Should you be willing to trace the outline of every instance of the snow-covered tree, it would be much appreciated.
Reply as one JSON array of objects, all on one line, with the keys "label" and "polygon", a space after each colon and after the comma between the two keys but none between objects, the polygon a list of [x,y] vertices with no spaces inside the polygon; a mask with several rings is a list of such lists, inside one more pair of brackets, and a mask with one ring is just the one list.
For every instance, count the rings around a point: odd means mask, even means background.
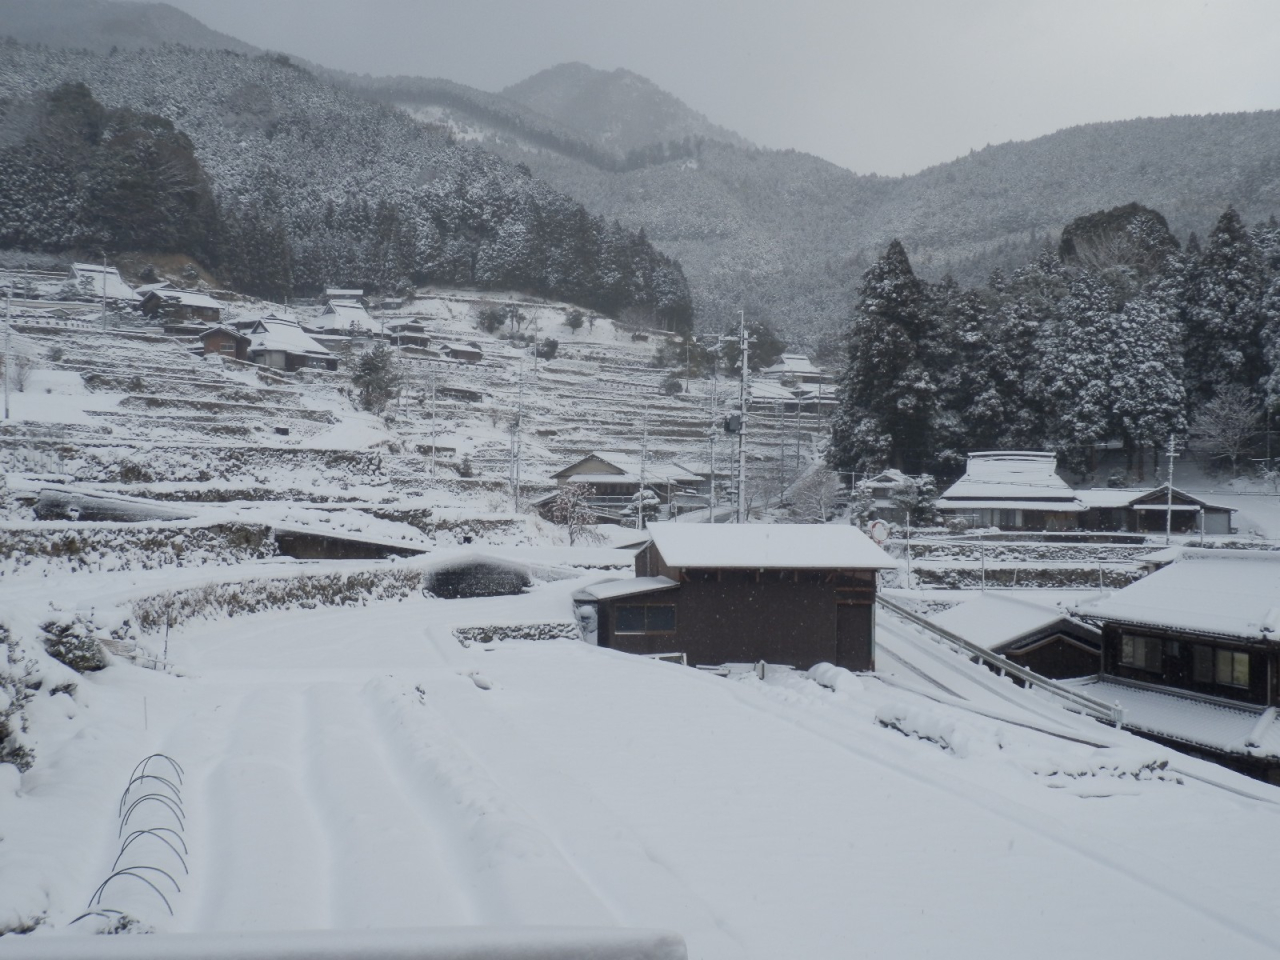
[{"label": "snow-covered tree", "polygon": [[930,429],[937,387],[926,366],[925,348],[933,333],[925,306],[925,287],[914,274],[904,248],[896,239],[865,275],[848,333],[848,362],[838,384],[837,404],[826,462],[841,471],[865,471],[887,465],[913,471],[930,457]]}]

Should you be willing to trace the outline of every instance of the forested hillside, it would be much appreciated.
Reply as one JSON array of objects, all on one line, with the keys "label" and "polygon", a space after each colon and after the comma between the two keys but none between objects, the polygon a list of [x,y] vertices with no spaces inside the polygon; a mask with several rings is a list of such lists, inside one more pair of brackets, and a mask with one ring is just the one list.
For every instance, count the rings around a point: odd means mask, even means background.
[{"label": "forested hillside", "polygon": [[[563,150],[513,134],[510,127],[494,126],[460,101],[454,105],[437,104],[435,119],[467,129],[467,135],[508,159],[526,163],[535,174],[608,217],[643,228],[651,241],[685,265],[703,324],[713,327],[731,321],[743,307],[799,339],[829,338],[855,298],[860,275],[893,238],[899,238],[921,275],[937,281],[949,273],[962,283],[980,283],[993,268],[1016,270],[1074,216],[1135,201],[1162,211],[1176,237],[1207,232],[1223,209],[1232,204],[1249,223],[1280,210],[1280,112],[1147,119],[1081,126],[1026,142],[991,146],[909,177],[862,176],[808,154],[741,147],[711,139],[691,138],[688,150],[655,151],[651,162],[610,166],[584,151]],[[412,109],[415,102],[387,97]]]},{"label": "forested hillside", "polygon": [[1066,465],[1085,475],[1092,473],[1099,449],[1118,441],[1129,453],[1130,479],[1145,480],[1154,455],[1172,436],[1180,442],[1189,436],[1214,458],[1235,469],[1264,434],[1264,417],[1280,405],[1280,226],[1275,219],[1249,228],[1232,208],[1221,214],[1202,246],[1197,238],[1182,249],[1159,212],[1132,205],[1080,218],[1067,227],[1059,249],[1048,248],[1009,276],[996,270],[984,286],[967,289],[950,280],[932,284],[918,277],[903,246],[895,240],[865,274],[848,329],[848,350],[828,461],[838,469],[864,472],[888,466],[957,475],[969,450],[1057,450]]},{"label": "forested hillside", "polygon": [[[216,195],[219,212],[207,231],[218,238],[216,260],[229,280],[245,291],[271,297],[311,292],[330,284],[355,284],[389,291],[425,281],[513,289],[558,297],[613,314],[633,310],[657,323],[686,327],[691,318],[688,288],[679,264],[653,249],[643,235],[592,216],[578,203],[492,154],[458,145],[442,131],[327,84],[281,56],[256,56],[172,46],[99,55],[82,51],[36,48],[9,41],[0,43],[0,97],[8,99],[5,141],[23,147],[28,134],[22,120],[38,97],[68,81],[83,83],[102,106],[163,117],[191,142]],[[48,239],[37,245],[44,249],[74,247],[74,239]],[[0,223],[0,235],[12,236],[16,227]]]}]

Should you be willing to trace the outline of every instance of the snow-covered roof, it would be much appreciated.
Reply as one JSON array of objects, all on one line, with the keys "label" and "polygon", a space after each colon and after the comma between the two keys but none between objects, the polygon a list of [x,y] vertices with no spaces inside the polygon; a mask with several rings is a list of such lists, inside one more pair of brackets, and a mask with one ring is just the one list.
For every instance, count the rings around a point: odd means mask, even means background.
[{"label": "snow-covered roof", "polygon": [[138,294],[124,282],[117,268],[104,266],[97,264],[73,263],[71,267],[72,278],[77,282],[87,279],[91,283],[94,294],[99,297],[104,296],[108,299],[134,301],[140,300]]},{"label": "snow-covered roof", "polygon": [[774,401],[793,402],[796,398],[794,390],[771,381],[759,379],[753,379],[750,386],[750,398],[752,402],[767,402]]},{"label": "snow-covered roof", "polygon": [[330,301],[320,315],[310,326],[317,331],[328,333],[339,333],[354,329],[374,333],[378,328],[369,314],[360,303],[350,300],[335,299]]},{"label": "snow-covered roof", "polygon": [[957,499],[940,498],[936,503],[937,509],[959,511],[980,509],[1033,510],[1072,513],[1084,512],[1087,508],[1074,499],[1059,501],[1055,500]]},{"label": "snow-covered roof", "polygon": [[615,467],[618,472],[606,472],[577,474],[563,478],[572,482],[584,483],[603,482],[639,482],[643,471],[645,483],[693,483],[701,481],[701,477],[678,463],[646,461],[642,466],[640,458],[631,454],[615,451],[594,451],[553,476],[560,479],[565,472],[593,458]]},{"label": "snow-covered roof", "polygon": [[1108,703],[1117,703],[1124,709],[1124,723],[1128,728],[1191,744],[1229,753],[1268,757],[1280,757],[1280,728],[1275,711],[1242,703],[1235,707],[1174,691],[1163,691],[1105,680],[1090,680],[1082,682],[1067,681],[1084,693]]},{"label": "snow-covered roof", "polygon": [[250,352],[265,351],[283,351],[289,353],[328,357],[332,354],[301,329],[298,325],[287,321],[263,318],[257,324],[249,333],[251,339]]},{"label": "snow-covered roof", "polygon": [[159,282],[140,285],[139,287],[135,288],[135,292],[141,296],[145,296],[149,292],[172,289],[170,281],[159,281]]},{"label": "snow-covered roof", "polygon": [[364,295],[363,289],[353,288],[326,288],[324,292],[324,296],[332,298],[357,299]]},{"label": "snow-covered roof", "polygon": [[[1093,488],[1074,491],[1076,498],[1087,508],[1104,508],[1167,509],[1163,497],[1167,495],[1167,484],[1152,488]],[[1235,510],[1205,501],[1201,498],[1174,487],[1173,496],[1193,502],[1189,504],[1172,503],[1173,510],[1198,510],[1200,506],[1217,510]],[[1137,501],[1158,493],[1161,497],[1158,502],[1138,505]]]},{"label": "snow-covered roof", "polygon": [[1066,613],[1054,602],[1003,592],[983,592],[971,599],[928,617],[931,621],[973,643],[987,649],[994,649],[1039,630],[1067,617]]},{"label": "snow-covered roof", "polygon": [[1181,558],[1107,597],[1075,605],[1072,612],[1087,618],[1255,641],[1280,641],[1280,552],[1262,551],[1184,548]]},{"label": "snow-covered roof", "polygon": [[721,568],[818,569],[894,569],[898,564],[857,528],[846,524],[699,524],[660,522],[647,525],[653,542],[667,564],[680,568],[717,567]]},{"label": "snow-covered roof", "polygon": [[783,354],[779,361],[772,365],[760,371],[765,375],[819,375],[823,372],[818,370],[807,356],[802,354]]},{"label": "snow-covered roof", "polygon": [[225,304],[207,295],[192,291],[160,288],[148,291],[166,302],[177,303],[185,306],[209,309],[223,309]]},{"label": "snow-covered roof", "polygon": [[1055,501],[1073,501],[1075,493],[1063,479],[1056,474],[1056,455],[1048,452],[977,452],[969,454],[965,475],[943,493],[943,500],[969,499],[994,500],[1046,501],[1053,506],[1040,505],[1038,509],[1057,509]]},{"label": "snow-covered roof", "polygon": [[660,576],[656,577],[628,578],[605,581],[591,585],[582,589],[578,594],[591,599],[611,599],[660,591],[678,586],[677,582],[668,578]]}]

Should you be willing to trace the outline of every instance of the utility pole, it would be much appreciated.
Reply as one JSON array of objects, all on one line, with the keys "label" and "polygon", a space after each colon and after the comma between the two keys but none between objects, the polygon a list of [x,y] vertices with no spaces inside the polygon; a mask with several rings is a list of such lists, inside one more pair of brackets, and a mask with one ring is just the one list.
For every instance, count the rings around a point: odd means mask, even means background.
[{"label": "utility pole", "polygon": [[715,523],[714,517],[717,506],[715,458],[716,421],[718,394],[718,350],[713,356],[713,389],[711,393],[710,408],[709,457],[709,478],[710,484],[709,497],[708,522]]},{"label": "utility pole", "polygon": [[1173,462],[1176,455],[1174,445],[1174,437],[1171,433],[1168,443],[1168,453],[1169,463],[1167,493],[1166,532],[1166,546],[1171,542],[1172,497]]},{"label": "utility pole", "polygon": [[520,359],[518,378],[518,398],[516,414],[512,423],[510,479],[513,504],[513,512],[519,512],[520,490],[520,462],[521,452],[520,445],[523,409],[523,358]]},{"label": "utility pole", "polygon": [[104,249],[103,254],[102,287],[102,331],[106,332],[107,316],[107,258]]},{"label": "utility pole", "polygon": [[436,369],[434,363],[428,359],[430,374],[431,396],[432,442],[431,460],[430,469],[432,479],[436,476],[438,434],[437,423],[437,394]]},{"label": "utility pole", "polygon": [[739,524],[746,522],[746,505],[745,500],[746,478],[746,461],[745,432],[747,413],[747,389],[749,364],[748,360],[749,342],[745,325],[745,311],[740,309],[740,334],[739,332],[741,373],[740,378],[740,428],[738,432],[737,520]]},{"label": "utility pole", "polygon": [[4,403],[4,420],[10,419],[9,401],[9,376],[11,345],[11,316],[12,294],[12,279],[7,289],[6,302],[6,322],[5,326],[3,383]]},{"label": "utility pole", "polygon": [[639,486],[637,494],[636,529],[641,531],[644,525],[643,520],[645,499],[647,446],[647,431],[648,407],[646,402],[643,415],[643,422],[642,445],[640,457],[640,467]]}]

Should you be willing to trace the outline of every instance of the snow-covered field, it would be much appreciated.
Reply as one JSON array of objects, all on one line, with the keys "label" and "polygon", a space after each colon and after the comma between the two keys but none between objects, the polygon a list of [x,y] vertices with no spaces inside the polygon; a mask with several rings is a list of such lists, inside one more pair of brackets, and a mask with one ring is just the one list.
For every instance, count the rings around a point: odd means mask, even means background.
[{"label": "snow-covered field", "polygon": [[[118,863],[161,867],[178,882],[150,873],[174,913],[149,886],[121,877],[107,885],[98,907],[122,910],[162,932],[515,924],[644,927],[679,931],[694,957],[1001,956],[1274,956],[1280,945],[1269,907],[1270,851],[1280,836],[1280,792],[1064,712],[955,657],[942,678],[950,694],[923,680],[918,668],[939,656],[898,622],[881,620],[881,675],[822,674],[835,690],[786,670],[721,677],[565,640],[461,646],[451,627],[476,622],[563,619],[578,579],[540,585],[528,596],[454,601],[416,599],[349,609],[278,612],[191,624],[170,635],[173,675],[121,665],[82,678],[74,695],[41,696],[34,717],[41,761],[21,779],[10,773],[1,794],[0,918],[46,916],[35,937],[84,931],[107,922],[97,915],[70,926]],[[125,805],[147,792],[180,796],[181,814],[157,799],[137,806],[127,828],[166,827],[180,834],[185,856],[148,834],[121,853],[121,797],[138,762],[154,752],[173,758],[147,767],[159,780],[133,786]]]},{"label": "snow-covered field", "polygon": [[[592,647],[574,638],[571,595],[587,582],[627,573],[627,551],[566,546],[559,531],[511,509],[502,460],[508,415],[521,391],[518,357],[488,339],[485,364],[441,368],[452,383],[484,392],[483,402],[442,404],[437,426],[414,399],[387,421],[354,410],[340,378],[315,375],[266,382],[253,370],[194,359],[174,344],[91,335],[24,335],[23,349],[66,351],[42,363],[0,434],[0,543],[0,619],[10,643],[0,674],[39,685],[0,684],[0,714],[32,757],[28,770],[0,762],[0,933],[0,953],[110,928],[178,933],[524,925],[671,930],[685,938],[692,958],[1275,956],[1280,948],[1268,890],[1280,827],[1280,791],[1078,716],[946,650],[887,613],[879,619],[877,673],[741,669],[726,677]],[[638,447],[637,395],[652,409],[651,449],[674,458],[705,446],[706,400],[660,397],[648,352],[601,323],[560,339],[567,354],[526,383],[529,479],[543,479],[575,450]],[[302,562],[266,555],[250,534],[263,527],[321,531],[424,551],[416,559]],[[71,496],[125,494],[191,515],[130,525],[31,519],[28,498],[52,486]],[[524,595],[450,600],[422,596],[423,577],[438,565],[470,557],[530,568],[535,583]],[[92,634],[114,652],[106,669],[80,674],[51,658],[41,644],[44,622]],[[433,478],[413,444],[434,437],[472,456],[481,476],[462,478],[449,462]],[[442,297],[432,324],[461,338],[471,308]]]}]

